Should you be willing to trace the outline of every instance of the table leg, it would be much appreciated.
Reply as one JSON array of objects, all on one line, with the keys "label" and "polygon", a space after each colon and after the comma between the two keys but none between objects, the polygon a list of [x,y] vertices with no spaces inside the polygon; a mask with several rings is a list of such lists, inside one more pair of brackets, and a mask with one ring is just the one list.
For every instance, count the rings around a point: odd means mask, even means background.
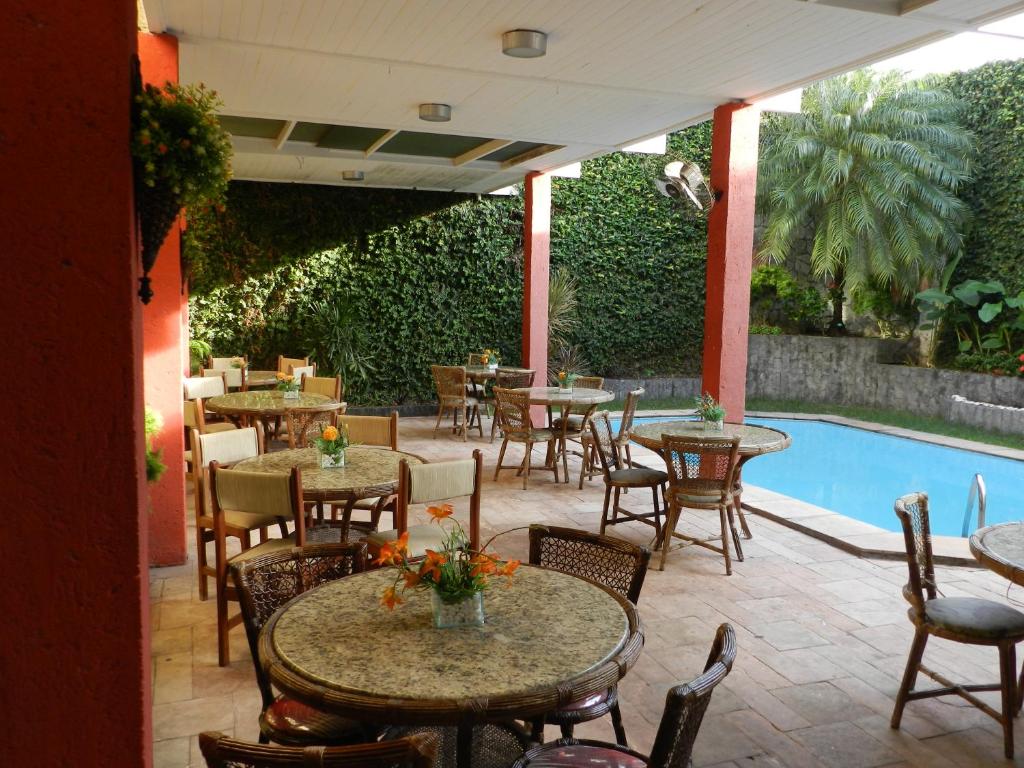
[{"label": "table leg", "polygon": [[472,768],[472,756],[473,724],[459,724],[457,731],[457,737],[456,764],[458,768]]},{"label": "table leg", "polygon": [[[733,505],[735,512],[739,519],[744,538],[749,540],[752,539],[752,534],[748,526],[746,518],[742,508],[741,495],[738,494],[733,497]],[[737,464],[735,481],[736,485],[742,485],[742,470],[743,464],[752,457],[742,457]]]}]

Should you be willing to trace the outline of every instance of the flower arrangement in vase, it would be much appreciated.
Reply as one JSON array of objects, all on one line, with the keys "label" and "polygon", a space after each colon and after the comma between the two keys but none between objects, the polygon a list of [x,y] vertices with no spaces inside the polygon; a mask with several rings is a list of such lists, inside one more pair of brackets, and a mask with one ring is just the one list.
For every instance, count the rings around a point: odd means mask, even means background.
[{"label": "flower arrangement in vase", "polygon": [[566,393],[571,392],[574,386],[574,383],[578,375],[574,373],[569,373],[563,370],[557,374],[558,386],[560,392]]},{"label": "flower arrangement in vase", "polygon": [[346,427],[339,428],[332,425],[322,427],[320,436],[315,439],[315,444],[319,452],[321,468],[345,467],[346,450],[349,446],[348,432]]},{"label": "flower arrangement in vase", "polygon": [[722,432],[724,427],[724,420],[726,413],[723,407],[707,392],[702,395],[695,397],[695,405],[697,413],[703,422],[705,430],[710,431]]},{"label": "flower arrangement in vase", "polygon": [[298,399],[299,395],[299,386],[300,382],[296,379],[294,375],[280,372],[275,375],[277,380],[276,389],[282,392],[285,399]]},{"label": "flower arrangement in vase", "polygon": [[[493,537],[478,551],[474,551],[462,526],[453,519],[450,528],[444,532],[440,551],[426,550],[426,556],[421,562],[411,563],[408,558],[408,530],[395,541],[383,545],[374,564],[396,568],[395,582],[386,589],[380,603],[391,610],[405,601],[401,593],[410,589],[429,590],[431,595],[434,626],[440,628],[463,626],[482,626],[484,622],[483,591],[489,587],[491,578],[502,576],[510,580],[521,562],[517,560],[504,561],[498,554],[487,552],[487,546],[493,541]],[[439,525],[453,514],[453,507],[449,504],[427,508],[432,520]]]},{"label": "flower arrangement in vase", "polygon": [[495,371],[500,364],[500,354],[496,349],[484,349],[480,357],[481,364]]}]

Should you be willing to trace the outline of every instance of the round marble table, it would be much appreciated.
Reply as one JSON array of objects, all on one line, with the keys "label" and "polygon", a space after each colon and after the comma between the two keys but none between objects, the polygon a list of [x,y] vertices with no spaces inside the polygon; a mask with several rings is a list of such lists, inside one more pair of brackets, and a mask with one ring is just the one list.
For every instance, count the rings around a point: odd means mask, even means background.
[{"label": "round marble table", "polygon": [[369,571],[323,585],[292,600],[271,618],[260,634],[259,657],[273,684],[291,697],[326,711],[361,720],[408,725],[459,726],[459,766],[467,766],[473,725],[494,720],[529,719],[565,704],[599,692],[616,683],[636,661],[643,645],[643,633],[637,611],[629,601],[603,586],[555,571],[524,565],[506,588],[503,578],[495,580],[484,596],[485,626],[441,630],[433,628],[429,593],[409,590],[406,603],[391,612],[379,605],[381,593],[395,581],[392,569]]},{"label": "round marble table", "polygon": [[566,409],[575,405],[582,405],[586,406],[608,402],[614,399],[614,393],[605,390],[576,387],[566,392],[560,391],[558,387],[535,387],[520,388],[512,391],[529,394],[530,404],[539,405],[556,406]]},{"label": "round marble table", "polygon": [[343,403],[324,395],[300,392],[297,399],[285,399],[282,391],[272,390],[270,391],[257,391],[235,392],[210,398],[204,402],[205,407],[212,412],[232,416],[249,416],[262,418],[282,416],[287,410],[295,408],[312,409],[324,411],[339,410]]},{"label": "round marble table", "polygon": [[979,529],[972,534],[969,540],[969,547],[972,554],[979,563],[1019,585],[1024,585],[1024,522],[1017,521],[998,524]]},{"label": "round marble table", "polygon": [[[649,449],[660,453],[663,447],[662,440],[663,434],[691,437],[740,437],[740,444],[738,449],[737,484],[741,485],[742,468],[746,461],[756,456],[787,449],[792,443],[792,437],[783,431],[754,424],[725,424],[721,432],[705,431],[703,421],[675,420],[634,425],[629,437],[639,444]],[[740,520],[742,530],[745,538],[750,539],[752,535],[742,509],[741,492],[735,496],[734,508]]]}]

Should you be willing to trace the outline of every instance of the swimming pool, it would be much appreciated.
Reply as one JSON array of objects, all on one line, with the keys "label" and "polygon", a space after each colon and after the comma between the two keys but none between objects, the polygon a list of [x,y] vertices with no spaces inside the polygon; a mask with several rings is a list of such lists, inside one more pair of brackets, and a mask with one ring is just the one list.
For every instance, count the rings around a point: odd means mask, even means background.
[{"label": "swimming pool", "polygon": [[[1024,462],[897,437],[821,421],[749,418],[747,423],[764,425],[787,431],[794,439],[788,450],[754,458],[744,465],[743,482],[756,485],[892,531],[901,530],[893,510],[894,499],[906,493],[923,489],[929,496],[932,534],[960,536],[963,515],[971,480],[976,472],[984,475],[988,496],[986,524],[1024,518],[1024,501],[1020,500],[1024,482]],[[666,419],[640,418],[637,423],[661,421]]]}]

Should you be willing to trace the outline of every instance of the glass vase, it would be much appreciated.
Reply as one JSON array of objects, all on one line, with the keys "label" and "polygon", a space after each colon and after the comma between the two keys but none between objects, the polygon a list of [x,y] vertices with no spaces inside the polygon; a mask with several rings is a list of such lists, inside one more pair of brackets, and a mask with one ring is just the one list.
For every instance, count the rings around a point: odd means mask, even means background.
[{"label": "glass vase", "polygon": [[343,450],[336,454],[320,453],[320,464],[321,468],[340,468],[345,466],[345,451]]},{"label": "glass vase", "polygon": [[288,389],[283,391],[283,399],[299,399],[299,389]]},{"label": "glass vase", "polygon": [[724,429],[724,424],[722,419],[717,420],[703,420],[703,428],[705,432],[716,433],[723,433]]},{"label": "glass vase", "polygon": [[483,606],[483,592],[477,592],[458,602],[450,603],[443,601],[437,592],[433,590],[430,592],[434,627],[440,629],[464,627],[483,626],[485,622],[485,618]]}]

